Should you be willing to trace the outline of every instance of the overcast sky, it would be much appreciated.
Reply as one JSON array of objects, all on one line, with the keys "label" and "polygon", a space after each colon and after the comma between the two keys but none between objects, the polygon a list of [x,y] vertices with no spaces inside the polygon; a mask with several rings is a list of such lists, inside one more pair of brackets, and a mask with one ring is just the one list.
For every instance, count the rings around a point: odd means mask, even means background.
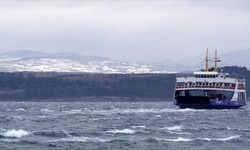
[{"label": "overcast sky", "polygon": [[174,1],[168,0],[105,0],[96,0],[94,1],[78,0],[0,0],[0,52],[27,49],[48,52],[74,52],[86,55],[90,55],[105,56],[111,58],[133,62],[155,62],[164,60],[168,60],[176,62],[192,63],[192,58],[203,59],[198,57],[203,56],[207,47],[211,49],[219,49],[219,54],[242,49],[250,49],[250,2],[247,0],[220,0],[202,1],[178,0]]}]

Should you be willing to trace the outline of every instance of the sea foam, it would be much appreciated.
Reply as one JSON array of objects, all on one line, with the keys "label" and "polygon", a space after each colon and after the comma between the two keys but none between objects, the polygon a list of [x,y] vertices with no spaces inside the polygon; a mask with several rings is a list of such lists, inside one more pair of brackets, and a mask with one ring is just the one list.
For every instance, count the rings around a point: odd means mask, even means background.
[{"label": "sea foam", "polygon": [[133,134],[137,132],[136,130],[126,129],[120,130],[116,129],[114,130],[110,130],[105,132],[116,134]]},{"label": "sea foam", "polygon": [[182,126],[178,125],[177,126],[167,127],[161,128],[163,129],[171,131],[180,131],[184,128]]},{"label": "sea foam", "polygon": [[46,113],[50,113],[55,111],[47,108],[43,108],[42,110],[41,108],[41,112]]},{"label": "sea foam", "polygon": [[14,130],[9,130],[3,133],[2,136],[7,137],[14,138],[18,138],[29,135],[30,134],[26,131],[19,129],[21,130],[17,130],[13,129]]},{"label": "sea foam", "polygon": [[235,139],[239,139],[240,137],[240,135],[233,135],[235,136],[231,136],[223,138],[213,138],[215,139],[209,138],[199,138],[199,140],[212,141],[229,141]]},{"label": "sea foam", "polygon": [[175,139],[163,139],[163,141],[172,142],[189,142],[194,140],[195,139],[185,138],[179,137]]},{"label": "sea foam", "polygon": [[[103,110],[92,110],[88,109],[84,110],[80,109],[76,109],[65,111],[60,112],[59,115],[64,115],[81,114],[92,114],[105,115],[122,114],[142,114],[151,113],[155,114],[168,113],[179,113],[194,112],[198,112],[205,111],[207,110],[203,110],[189,109],[190,108],[184,109],[170,109],[166,108],[162,109],[155,108],[157,109],[145,108],[135,108],[137,109],[129,108],[122,109],[118,108],[113,108],[115,109]],[[157,115],[154,117],[161,117],[161,115]],[[49,112],[45,109],[45,111],[43,110],[45,112]]]},{"label": "sea foam", "polygon": [[61,112],[65,115],[69,115],[78,114],[84,114],[84,112],[80,109],[74,109],[70,110]]},{"label": "sea foam", "polygon": [[68,138],[63,138],[49,141],[52,142],[59,142],[63,141],[68,142],[109,142],[110,140],[98,138],[96,137],[66,137]]},{"label": "sea foam", "polygon": [[23,108],[19,108],[14,111],[21,111],[25,112],[26,110]]},{"label": "sea foam", "polygon": [[129,126],[132,128],[145,128],[147,127],[142,125],[139,125],[135,126]]},{"label": "sea foam", "polygon": [[237,139],[241,138],[240,137],[240,135],[233,135],[235,136],[231,136],[223,138],[187,138],[179,137],[175,139],[155,139],[159,141],[174,142],[189,142],[198,140],[203,141],[209,141],[207,142],[214,141],[218,141],[223,142],[232,140]]}]

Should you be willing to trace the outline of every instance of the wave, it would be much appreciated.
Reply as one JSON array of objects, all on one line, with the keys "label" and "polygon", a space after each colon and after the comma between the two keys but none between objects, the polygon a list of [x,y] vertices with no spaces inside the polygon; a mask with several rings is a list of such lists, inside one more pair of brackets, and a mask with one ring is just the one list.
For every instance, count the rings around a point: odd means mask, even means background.
[{"label": "wave", "polygon": [[161,141],[174,142],[189,142],[194,140],[192,139],[179,137],[176,139],[164,139]]},{"label": "wave", "polygon": [[[53,115],[64,115],[81,114],[88,114],[105,115],[122,114],[139,114],[152,113],[156,114],[167,113],[180,113],[193,112],[197,112],[206,111],[206,110],[188,109],[190,108],[184,109],[173,109],[165,108],[161,109],[139,108],[135,109],[129,108],[124,109],[116,108],[115,109],[101,110],[83,109],[85,110],[79,109],[75,109],[64,111],[58,112]],[[52,113],[53,111],[46,108],[40,110],[43,112],[46,113]],[[155,117],[161,117],[160,115],[156,115]]]},{"label": "wave", "polygon": [[61,115],[66,115],[79,114],[85,114],[87,113],[83,113],[85,112],[80,109],[73,109],[71,110],[64,111],[60,112],[63,114]]},{"label": "wave", "polygon": [[166,132],[170,133],[171,134],[187,135],[190,135],[190,133],[186,132],[182,132],[183,127],[180,125],[176,125],[178,126],[166,127],[160,128],[167,131]]},{"label": "wave", "polygon": [[120,134],[133,134],[137,132],[136,130],[126,129],[120,130],[117,129],[113,130],[106,131],[107,133]]},{"label": "wave", "polygon": [[0,130],[5,131],[7,131],[5,129],[1,128],[0,129]]},{"label": "wave", "polygon": [[172,109],[173,112],[203,112],[208,110],[202,109],[195,109],[188,108],[184,109]]},{"label": "wave", "polygon": [[143,109],[119,109],[118,112],[121,113],[157,113],[155,114],[160,113],[171,113],[175,112],[173,113],[178,112],[196,112],[205,111],[205,110],[189,109],[190,108],[184,109],[145,109],[141,108]]},{"label": "wave", "polygon": [[18,120],[24,120],[24,117],[22,116],[12,116],[13,119]]},{"label": "wave", "polygon": [[250,129],[246,128],[237,128],[223,127],[213,127],[209,128],[205,127],[199,127],[201,128],[198,127],[196,128],[187,128],[187,130],[201,131],[202,130],[227,130],[236,131],[240,131],[249,132],[250,130]]},{"label": "wave", "polygon": [[23,108],[19,108],[14,111],[21,111],[25,112],[26,110]]},{"label": "wave", "polygon": [[235,136],[231,136],[223,138],[217,138],[213,139],[209,138],[198,138],[198,140],[211,141],[229,141],[235,139],[239,139],[240,137],[240,135],[233,135]]},{"label": "wave", "polygon": [[55,111],[47,108],[43,108],[42,110],[41,108],[41,112],[46,113],[50,113]]},{"label": "wave", "polygon": [[201,141],[209,141],[207,142],[214,141],[218,141],[223,142],[232,140],[237,139],[241,138],[240,137],[240,135],[233,135],[235,136],[231,136],[223,138],[187,138],[179,137],[175,139],[162,139],[156,138],[157,141],[161,141],[172,142],[187,142],[198,141],[196,140]]},{"label": "wave", "polygon": [[[180,112],[193,112],[206,111],[204,110],[188,109],[189,108],[185,109],[146,109],[143,108],[139,109],[115,109],[106,111],[106,113],[117,113],[124,114],[139,113],[165,113]],[[105,113],[105,109],[104,111],[100,111],[100,113]],[[93,113],[98,113],[98,111],[93,111]]]},{"label": "wave", "polygon": [[52,137],[67,137],[71,135],[66,132],[68,131],[37,131],[32,133],[35,135],[41,136]]},{"label": "wave", "polygon": [[180,125],[176,125],[178,126],[167,127],[161,128],[164,129],[171,131],[180,131],[184,128]]},{"label": "wave", "polygon": [[0,141],[9,143],[18,142],[21,140],[15,139],[1,139]]},{"label": "wave", "polygon": [[72,109],[74,110],[64,111],[65,112],[71,114],[79,113],[83,111],[80,109]]},{"label": "wave", "polygon": [[88,120],[92,121],[96,121],[101,119],[103,118],[92,118]]},{"label": "wave", "polygon": [[129,126],[132,128],[146,128],[146,126],[140,125],[136,126]]},{"label": "wave", "polygon": [[1,135],[1,136],[9,138],[18,138],[29,135],[29,132],[22,130],[23,129],[18,130],[12,129],[13,130],[9,130],[7,131],[2,134]]},{"label": "wave", "polygon": [[232,128],[228,127],[225,129],[229,130],[242,131],[244,131],[249,132],[250,130],[250,129],[246,128]]},{"label": "wave", "polygon": [[51,142],[107,142],[111,141],[107,139],[103,139],[95,137],[66,137],[68,138],[64,138],[53,140],[49,141]]},{"label": "wave", "polygon": [[155,118],[161,118],[163,116],[159,115],[156,115]]}]

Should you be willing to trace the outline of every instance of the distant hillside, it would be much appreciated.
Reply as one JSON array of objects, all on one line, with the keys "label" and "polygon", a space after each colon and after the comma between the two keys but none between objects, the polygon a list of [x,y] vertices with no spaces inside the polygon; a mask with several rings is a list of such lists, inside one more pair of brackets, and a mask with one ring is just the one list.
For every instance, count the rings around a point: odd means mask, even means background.
[{"label": "distant hillside", "polygon": [[5,53],[0,54],[0,71],[5,72],[27,71],[40,72],[74,72],[97,73],[164,73],[173,71],[171,67],[159,68],[158,66],[147,64],[142,64],[130,63],[97,56],[85,56],[77,54],[67,52],[63,53],[47,53],[39,52],[28,50],[23,50],[19,51],[16,51]]},{"label": "distant hillside", "polygon": [[42,52],[33,51],[29,50],[19,50],[17,51],[13,51],[2,53],[0,55],[0,60],[11,60],[24,59],[28,58],[41,57],[45,57],[49,56],[49,54]]},{"label": "distant hillside", "polygon": [[[71,101],[73,98],[77,101],[95,101],[98,96],[100,101],[109,101],[115,98],[119,98],[113,100],[120,101],[135,101],[139,99],[142,101],[151,101],[157,99],[161,101],[165,101],[172,100],[173,96],[175,83],[176,79],[175,74],[107,74],[85,73],[70,73],[42,72],[18,72],[14,73],[0,73],[0,101],[54,101],[58,99],[66,101]],[[220,69],[228,73],[232,76],[238,78],[246,78],[246,83],[247,91],[250,91],[250,72],[245,67],[227,66]],[[250,92],[247,92],[247,96],[250,97]]]},{"label": "distant hillside", "polygon": [[222,63],[219,65],[224,66],[235,66],[248,67],[246,68],[250,69],[250,49],[246,49],[248,50],[240,50],[236,51],[221,55]]},{"label": "distant hillside", "polygon": [[[178,64],[167,60],[156,63],[131,63],[98,56],[86,56],[69,52],[57,53],[48,53],[40,52],[29,50],[21,50],[19,51],[15,51],[3,53],[0,54],[0,72],[14,72],[19,71],[42,72],[70,72],[93,73],[105,73],[109,74],[114,73],[120,74],[135,73],[167,73],[187,71],[197,70],[203,68],[204,66],[203,58],[200,58],[201,62],[195,66],[187,66],[184,64]],[[218,66],[244,66],[250,69],[250,50],[242,50],[224,54],[219,56],[222,61]]]},{"label": "distant hillside", "polygon": [[165,61],[161,61],[157,63],[152,64],[156,66],[157,66],[158,70],[165,70],[167,69],[174,72],[187,71],[193,70],[192,69],[193,67],[186,66],[181,64],[179,64],[166,60]]},{"label": "distant hillside", "polygon": [[[247,67],[245,68],[250,69],[250,49],[248,50],[239,50],[224,54],[220,55],[219,56],[220,60],[221,58],[221,63],[220,61],[219,66],[232,66]],[[193,68],[199,69],[204,68],[204,62],[203,60]],[[213,59],[214,56],[210,56],[210,59]],[[213,66],[213,63],[210,63],[210,66]]]},{"label": "distant hillside", "polygon": [[0,100],[15,101],[45,101],[49,99],[52,101],[58,99],[66,100],[67,99],[76,99],[81,100],[78,98],[99,97],[111,97],[128,98],[133,101],[134,99],[138,98],[147,100],[149,97],[151,100],[156,98],[162,101],[172,100],[173,93],[175,82],[175,76],[170,74],[97,74],[67,73],[52,73],[25,72],[21,73],[0,73]]}]

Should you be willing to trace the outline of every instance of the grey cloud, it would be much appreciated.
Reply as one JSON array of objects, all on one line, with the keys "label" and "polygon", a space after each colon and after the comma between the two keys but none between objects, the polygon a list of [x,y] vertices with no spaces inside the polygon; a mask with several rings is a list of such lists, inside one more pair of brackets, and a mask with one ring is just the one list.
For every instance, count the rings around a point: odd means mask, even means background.
[{"label": "grey cloud", "polygon": [[223,53],[239,49],[245,49],[250,47],[249,38],[250,40],[250,12],[248,8],[250,2],[242,1],[222,1],[216,2],[207,1],[203,2],[189,1],[121,1],[117,2],[111,1],[59,1],[41,1],[37,2],[31,1],[26,1],[20,6],[20,2],[0,2],[0,9],[0,39],[1,43],[0,48],[1,51],[7,51],[21,49],[31,49],[43,51],[70,51],[77,52],[88,55],[98,55],[131,61],[160,61],[166,59],[177,61],[203,55],[205,47],[217,48]]}]

